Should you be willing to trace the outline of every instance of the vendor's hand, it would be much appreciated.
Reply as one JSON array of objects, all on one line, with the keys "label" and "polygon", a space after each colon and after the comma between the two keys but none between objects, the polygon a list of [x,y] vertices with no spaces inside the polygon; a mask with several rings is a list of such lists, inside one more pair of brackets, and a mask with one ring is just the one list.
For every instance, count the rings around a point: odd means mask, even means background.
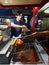
[{"label": "vendor's hand", "polygon": [[22,28],[25,29],[27,27],[24,25],[22,25]]},{"label": "vendor's hand", "polygon": [[23,32],[24,31],[29,31],[29,30],[24,24],[22,27]]}]

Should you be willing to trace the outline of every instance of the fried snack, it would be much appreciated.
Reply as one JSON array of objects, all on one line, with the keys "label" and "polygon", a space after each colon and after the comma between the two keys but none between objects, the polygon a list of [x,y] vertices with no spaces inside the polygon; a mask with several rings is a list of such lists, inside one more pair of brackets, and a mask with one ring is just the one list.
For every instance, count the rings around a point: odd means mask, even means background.
[{"label": "fried snack", "polygon": [[20,45],[24,43],[21,39],[16,39],[18,40],[14,40],[14,43],[13,41],[12,46],[15,46]]},{"label": "fried snack", "polygon": [[24,43],[21,39],[17,39],[15,43],[15,44],[20,45]]}]

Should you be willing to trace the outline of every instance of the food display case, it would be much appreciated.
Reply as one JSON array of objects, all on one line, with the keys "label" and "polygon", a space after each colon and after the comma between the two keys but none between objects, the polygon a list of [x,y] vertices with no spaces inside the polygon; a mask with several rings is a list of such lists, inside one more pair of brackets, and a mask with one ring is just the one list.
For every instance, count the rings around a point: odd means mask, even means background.
[{"label": "food display case", "polygon": [[0,36],[4,37],[3,38],[2,40],[3,42],[8,40],[10,37],[10,24],[5,23],[4,20],[8,18],[0,18],[1,19],[0,22],[1,22],[0,25]]},{"label": "food display case", "polygon": [[[10,36],[11,33],[10,32],[11,29],[9,25],[4,23],[3,19],[2,22],[0,24],[0,64],[6,63],[5,64],[10,62],[11,54],[11,50],[12,52],[11,46],[10,46],[13,41],[12,37],[11,39]],[[1,19],[2,19],[2,18],[1,17]]]}]

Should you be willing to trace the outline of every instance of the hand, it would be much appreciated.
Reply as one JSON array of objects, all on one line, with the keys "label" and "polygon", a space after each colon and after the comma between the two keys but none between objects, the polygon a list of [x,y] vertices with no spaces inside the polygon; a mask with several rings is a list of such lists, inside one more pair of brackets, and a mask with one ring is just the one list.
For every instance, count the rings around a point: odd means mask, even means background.
[{"label": "hand", "polygon": [[22,25],[22,28],[25,29],[27,27],[24,25]]},{"label": "hand", "polygon": [[24,25],[22,27],[22,31],[26,31],[25,32],[30,30]]}]

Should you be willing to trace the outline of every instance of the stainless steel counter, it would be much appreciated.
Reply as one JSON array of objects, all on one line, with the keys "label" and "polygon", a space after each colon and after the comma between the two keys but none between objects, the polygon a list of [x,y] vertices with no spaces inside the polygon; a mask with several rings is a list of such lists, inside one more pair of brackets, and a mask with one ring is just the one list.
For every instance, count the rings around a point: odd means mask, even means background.
[{"label": "stainless steel counter", "polygon": [[12,51],[11,47],[10,47],[12,42],[13,42],[14,39],[12,37],[7,43],[3,43],[2,41],[2,44],[0,46],[0,62],[1,64],[8,63],[9,63],[11,55],[11,51]]}]

